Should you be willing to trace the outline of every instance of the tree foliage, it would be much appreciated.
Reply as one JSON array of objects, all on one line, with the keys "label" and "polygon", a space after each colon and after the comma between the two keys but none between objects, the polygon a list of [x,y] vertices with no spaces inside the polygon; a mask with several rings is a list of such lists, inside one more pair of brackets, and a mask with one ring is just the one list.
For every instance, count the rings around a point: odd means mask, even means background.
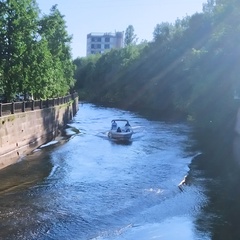
[{"label": "tree foliage", "polygon": [[50,81],[47,86],[51,88],[51,96],[61,96],[70,90],[68,89],[74,86],[73,73],[74,75],[74,65],[72,64],[70,50],[70,45],[71,38],[68,34],[66,30],[66,25],[64,20],[64,16],[58,10],[56,5],[52,7],[49,15],[43,17],[40,21],[40,28],[39,32],[42,38],[47,42],[50,53],[52,57],[53,64],[52,65],[52,75]]},{"label": "tree foliage", "polygon": [[[71,38],[67,36],[65,23],[63,17],[57,9],[56,6],[52,8],[50,15],[45,15],[41,20],[40,15],[40,11],[35,0],[0,0],[0,88],[1,94],[5,94],[8,101],[12,101],[17,93],[29,94],[37,98],[44,98],[57,96],[66,94],[74,83],[73,78],[74,66],[71,60],[70,50],[69,45]],[[51,18],[51,23],[46,21]],[[45,23],[45,29],[43,23]]]},{"label": "tree foliage", "polygon": [[136,34],[134,32],[134,27],[131,25],[129,25],[126,30],[125,33],[125,38],[124,40],[125,46],[132,45],[130,44],[135,44],[137,40],[136,38]]},{"label": "tree foliage", "polygon": [[[101,56],[95,62],[91,61],[91,82],[81,75],[82,89],[86,89],[90,86],[97,86],[91,95],[85,95],[88,100],[107,104],[111,103],[117,106],[153,113],[160,117],[183,117],[193,121],[197,126],[216,131],[220,131],[234,122],[237,106],[233,97],[236,92],[240,95],[240,82],[238,78],[240,74],[238,64],[240,60],[240,27],[240,4],[238,0],[210,0],[203,6],[203,12],[177,20],[174,24],[165,23],[157,24],[153,33],[153,41],[137,45],[128,45],[124,48],[119,50],[113,50]],[[83,67],[80,71],[88,75],[87,67]],[[77,82],[81,81],[77,76]]]},{"label": "tree foliage", "polygon": [[154,41],[160,41],[158,40],[162,39],[162,41],[167,40],[168,37],[169,39],[171,29],[172,27],[172,25],[167,22],[164,23],[158,24],[157,24],[155,28],[153,33],[153,37]]}]

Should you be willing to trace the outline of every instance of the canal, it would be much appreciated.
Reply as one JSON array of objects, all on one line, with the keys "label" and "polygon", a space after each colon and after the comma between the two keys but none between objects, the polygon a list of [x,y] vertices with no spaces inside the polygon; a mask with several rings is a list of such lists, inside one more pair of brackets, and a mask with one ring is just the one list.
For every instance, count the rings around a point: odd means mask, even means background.
[{"label": "canal", "polygon": [[[85,103],[80,105],[78,113],[70,123],[66,132],[68,137],[63,136],[44,146],[15,164],[0,171],[0,239],[8,240],[30,240],[34,239],[43,240],[56,240],[60,239],[77,240],[146,240],[157,239],[170,240],[175,239],[182,240],[235,239],[233,238],[214,238],[214,231],[218,229],[226,229],[225,216],[219,213],[220,208],[212,206],[213,201],[212,196],[215,188],[215,201],[220,194],[221,181],[205,174],[205,170],[193,165],[192,160],[200,153],[193,150],[194,141],[191,137],[191,127],[183,123],[171,123],[147,119],[134,113],[117,109],[100,107],[91,104]],[[107,138],[107,133],[113,118],[121,118],[128,119],[134,130],[132,141],[128,143],[118,143]],[[181,190],[177,187],[186,174],[190,180],[188,184]]]}]

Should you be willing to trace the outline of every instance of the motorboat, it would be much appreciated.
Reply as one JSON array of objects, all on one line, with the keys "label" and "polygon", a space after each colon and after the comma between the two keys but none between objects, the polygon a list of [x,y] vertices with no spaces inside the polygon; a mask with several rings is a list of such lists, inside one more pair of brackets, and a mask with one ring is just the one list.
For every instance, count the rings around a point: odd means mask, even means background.
[{"label": "motorboat", "polygon": [[111,128],[108,133],[108,137],[115,140],[124,141],[128,141],[131,139],[133,132],[133,131],[130,125],[128,120],[122,119],[113,119],[111,122]]}]

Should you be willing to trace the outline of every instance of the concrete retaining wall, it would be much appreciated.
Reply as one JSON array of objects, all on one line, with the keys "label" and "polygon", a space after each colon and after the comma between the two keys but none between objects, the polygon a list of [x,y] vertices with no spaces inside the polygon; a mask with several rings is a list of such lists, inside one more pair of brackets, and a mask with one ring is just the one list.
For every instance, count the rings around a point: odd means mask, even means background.
[{"label": "concrete retaining wall", "polygon": [[60,105],[49,108],[41,109],[27,112],[23,112],[2,117],[0,117],[0,169],[12,164],[16,163],[21,157],[29,153],[34,149],[45,143],[54,139],[58,135],[60,131],[73,117],[76,113],[78,109],[78,100],[77,97],[74,101]]}]

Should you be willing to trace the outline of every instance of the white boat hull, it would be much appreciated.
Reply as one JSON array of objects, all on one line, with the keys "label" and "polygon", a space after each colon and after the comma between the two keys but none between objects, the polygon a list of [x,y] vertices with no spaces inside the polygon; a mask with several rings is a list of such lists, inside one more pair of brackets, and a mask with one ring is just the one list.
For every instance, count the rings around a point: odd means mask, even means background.
[{"label": "white boat hull", "polygon": [[108,134],[108,137],[113,139],[118,140],[126,141],[131,139],[133,133],[132,131],[128,132],[118,132],[114,130],[110,130]]}]

